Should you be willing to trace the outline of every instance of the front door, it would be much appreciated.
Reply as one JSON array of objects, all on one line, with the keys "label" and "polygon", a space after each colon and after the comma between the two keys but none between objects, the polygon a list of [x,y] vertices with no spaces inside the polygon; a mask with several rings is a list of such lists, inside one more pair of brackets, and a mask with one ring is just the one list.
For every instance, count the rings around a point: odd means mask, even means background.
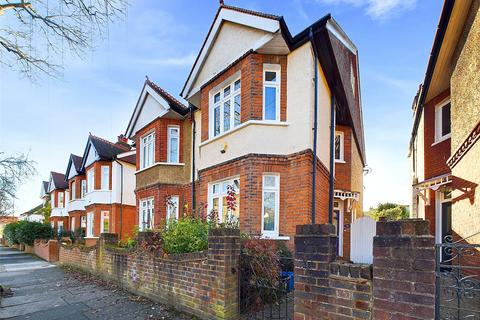
[{"label": "front door", "polygon": [[338,201],[334,201],[333,219],[333,223],[335,227],[337,238],[338,239],[337,254],[339,256],[343,256],[343,223],[344,219],[343,212],[343,206],[341,201],[337,200]]}]

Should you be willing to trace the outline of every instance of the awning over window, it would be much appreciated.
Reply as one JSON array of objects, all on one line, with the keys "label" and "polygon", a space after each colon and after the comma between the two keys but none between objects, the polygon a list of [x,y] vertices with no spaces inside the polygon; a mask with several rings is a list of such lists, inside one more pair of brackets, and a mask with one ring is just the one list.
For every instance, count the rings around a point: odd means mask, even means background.
[{"label": "awning over window", "polygon": [[414,196],[418,195],[425,201],[426,205],[430,205],[430,199],[428,195],[428,190],[437,191],[441,187],[450,184],[452,181],[452,177],[451,173],[446,174],[434,177],[413,185],[413,190]]}]

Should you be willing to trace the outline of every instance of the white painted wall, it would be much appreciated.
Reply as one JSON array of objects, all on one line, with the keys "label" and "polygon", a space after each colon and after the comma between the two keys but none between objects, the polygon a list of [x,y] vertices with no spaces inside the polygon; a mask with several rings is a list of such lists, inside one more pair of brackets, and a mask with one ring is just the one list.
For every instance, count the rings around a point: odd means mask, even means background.
[{"label": "white painted wall", "polygon": [[89,149],[85,163],[85,167],[87,167],[97,160],[98,160],[98,156],[95,155],[95,148],[91,142],[90,143],[91,145]]},{"label": "white painted wall", "polygon": [[65,208],[52,208],[51,213],[51,217],[64,217],[68,216],[68,214]]},{"label": "white painted wall", "polygon": [[108,204],[112,203],[112,192],[109,190],[95,190],[85,194],[84,205],[87,206],[91,204]]},{"label": "white painted wall", "polygon": [[120,203],[122,200],[123,204],[132,205],[136,205],[136,200],[134,190],[135,190],[136,182],[135,173],[136,169],[135,165],[123,162],[123,200],[121,197],[121,166],[116,162],[112,162],[112,203]]},{"label": "white painted wall", "polygon": [[146,92],[145,102],[144,102],[142,110],[139,115],[134,127],[132,131],[134,135],[138,130],[144,127],[158,117],[162,116],[168,111],[169,107],[167,103],[162,99],[164,104],[162,104],[150,94]]},{"label": "white painted wall", "polygon": [[78,210],[85,210],[84,203],[85,205],[84,199],[76,199],[68,202],[67,212],[70,212]]}]

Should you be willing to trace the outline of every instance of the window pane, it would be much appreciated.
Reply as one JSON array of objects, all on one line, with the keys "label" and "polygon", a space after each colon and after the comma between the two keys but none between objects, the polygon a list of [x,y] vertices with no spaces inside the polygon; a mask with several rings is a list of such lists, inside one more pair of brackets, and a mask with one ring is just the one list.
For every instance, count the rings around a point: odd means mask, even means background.
[{"label": "window pane", "polygon": [[230,100],[229,100],[224,103],[224,132],[230,130]]},{"label": "window pane", "polygon": [[263,197],[264,215],[263,220],[264,218],[264,230],[267,231],[274,231],[275,229],[275,192],[268,192],[268,191],[263,193]]},{"label": "window pane", "polygon": [[231,92],[230,87],[229,85],[228,87],[224,88],[224,97],[228,97],[226,96],[230,95],[230,90]]},{"label": "window pane", "polygon": [[276,82],[277,73],[273,71],[266,71],[265,74],[265,81],[274,82]]},{"label": "window pane", "polygon": [[451,129],[450,109],[450,103],[449,103],[443,107],[442,108],[442,136],[444,136],[450,133]]},{"label": "window pane", "polygon": [[240,95],[236,95],[234,99],[234,126],[238,126],[241,122],[241,99]]},{"label": "window pane", "polygon": [[218,213],[216,214],[220,214],[219,209],[219,198],[213,198],[212,203],[212,210],[216,211]]},{"label": "window pane", "polygon": [[219,186],[220,185],[216,184],[212,186],[212,192],[213,194],[217,194],[219,190]]},{"label": "window pane", "polygon": [[178,162],[178,138],[176,137],[174,137],[170,139],[170,147],[169,162],[173,163]]},{"label": "window pane", "polygon": [[336,160],[340,160],[341,158],[341,135],[336,135],[335,138],[335,158]]},{"label": "window pane", "polygon": [[214,136],[220,134],[220,108],[219,106],[214,109]]},{"label": "window pane", "polygon": [[276,177],[274,176],[264,176],[264,187],[276,187]]},{"label": "window pane", "polygon": [[220,93],[216,93],[218,94],[215,94],[214,99],[214,103],[218,103],[220,100]]},{"label": "window pane", "polygon": [[234,90],[236,91],[240,89],[241,88],[241,84],[240,80],[237,80],[234,84]]},{"label": "window pane", "polygon": [[227,197],[225,196],[223,197],[222,198],[222,221],[225,222],[227,221],[228,216],[230,213],[228,212]]},{"label": "window pane", "polygon": [[268,120],[276,120],[276,113],[277,115],[276,106],[276,88],[274,87],[265,87],[265,98],[264,96],[265,102],[265,119]]}]

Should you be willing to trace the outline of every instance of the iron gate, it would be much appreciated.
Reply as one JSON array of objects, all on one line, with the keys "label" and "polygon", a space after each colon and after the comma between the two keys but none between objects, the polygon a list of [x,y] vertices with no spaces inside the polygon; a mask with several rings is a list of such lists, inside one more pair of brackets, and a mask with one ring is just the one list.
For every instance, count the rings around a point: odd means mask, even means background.
[{"label": "iron gate", "polygon": [[436,245],[436,298],[435,311],[436,319],[453,320],[461,319],[476,320],[480,320],[480,244],[471,244],[464,240],[453,242],[451,236],[446,236],[444,243]]}]

